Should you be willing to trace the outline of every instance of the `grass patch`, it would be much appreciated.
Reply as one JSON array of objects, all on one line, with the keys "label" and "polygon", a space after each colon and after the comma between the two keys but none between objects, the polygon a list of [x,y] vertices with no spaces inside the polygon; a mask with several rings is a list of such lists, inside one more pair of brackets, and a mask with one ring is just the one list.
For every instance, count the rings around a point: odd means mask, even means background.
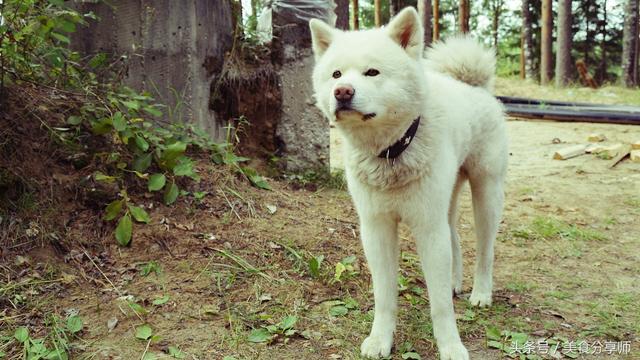
[{"label": "grass patch", "polygon": [[523,81],[517,78],[498,78],[496,82],[496,94],[504,96],[509,96],[551,100],[559,101],[580,102],[607,104],[634,105],[640,106],[640,92],[635,89],[631,89],[610,85],[605,85],[597,89],[588,88],[575,85],[564,88],[557,88],[553,85],[547,86],[542,86],[531,82]]},{"label": "grass patch", "polygon": [[570,224],[554,218],[548,217],[536,217],[529,226],[520,227],[512,231],[511,235],[516,238],[532,240],[543,239],[559,239],[575,241],[594,241],[605,240],[606,236],[597,231],[580,227],[574,224]]}]

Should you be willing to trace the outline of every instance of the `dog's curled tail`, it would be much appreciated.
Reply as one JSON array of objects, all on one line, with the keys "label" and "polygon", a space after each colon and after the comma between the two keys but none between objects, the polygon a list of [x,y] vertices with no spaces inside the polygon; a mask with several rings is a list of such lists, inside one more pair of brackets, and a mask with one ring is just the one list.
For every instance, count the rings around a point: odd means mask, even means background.
[{"label": "dog's curled tail", "polygon": [[435,43],[426,52],[426,58],[428,66],[432,69],[439,72],[447,74],[458,80],[473,86],[483,87],[492,93],[494,88],[496,67],[496,58],[494,50],[487,48],[471,37],[462,35],[451,37],[446,40]]}]

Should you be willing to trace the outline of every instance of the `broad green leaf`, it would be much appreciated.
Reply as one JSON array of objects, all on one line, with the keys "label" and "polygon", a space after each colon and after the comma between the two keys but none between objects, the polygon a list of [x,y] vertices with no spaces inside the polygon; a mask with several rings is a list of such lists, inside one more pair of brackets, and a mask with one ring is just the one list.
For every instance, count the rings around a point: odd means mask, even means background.
[{"label": "broad green leaf", "polygon": [[173,168],[173,171],[176,176],[194,176],[195,174],[193,168],[193,164],[190,159],[186,159],[188,160],[179,161],[181,162]]},{"label": "broad green leaf", "polygon": [[180,156],[184,154],[187,145],[182,142],[178,141],[169,145],[165,148],[162,154],[161,159],[166,162],[170,162],[176,159]]},{"label": "broad green leaf", "polygon": [[154,107],[150,106],[145,106],[143,109],[144,111],[153,116],[158,117],[162,116],[163,114],[161,111]]},{"label": "broad green leaf", "polygon": [[135,334],[136,338],[143,340],[147,340],[151,338],[153,334],[153,330],[152,329],[147,323],[136,328],[136,330]]},{"label": "broad green leaf", "polygon": [[178,348],[173,346],[169,346],[168,349],[168,354],[174,358],[178,359],[182,359],[186,358],[186,354],[183,352]]},{"label": "broad green leaf", "polygon": [[29,333],[27,328],[25,327],[21,327],[15,330],[14,337],[18,342],[22,343],[26,342],[29,338]]},{"label": "broad green leaf", "polygon": [[140,109],[140,104],[136,101],[122,101],[122,104],[131,110],[136,110],[136,111]]},{"label": "broad green leaf", "polygon": [[320,270],[321,264],[324,258],[323,254],[318,256],[315,256],[308,261],[309,271],[313,278],[314,277],[318,277],[320,274]]},{"label": "broad green leaf", "polygon": [[83,326],[83,322],[82,318],[76,315],[77,316],[72,316],[67,319],[67,328],[70,332],[74,334],[77,333],[82,330]]},{"label": "broad green leaf", "polygon": [[148,223],[150,222],[150,218],[148,214],[143,208],[131,205],[127,205],[133,217],[137,222]]},{"label": "broad green leaf", "polygon": [[252,185],[265,190],[271,190],[271,188],[269,184],[259,175],[257,173],[254,169],[246,167],[241,167],[242,172],[247,178],[251,183]]},{"label": "broad green leaf", "polygon": [[135,142],[137,147],[144,152],[146,152],[149,148],[149,144],[142,136],[138,135],[135,138]]},{"label": "broad green leaf", "polygon": [[346,315],[348,312],[348,308],[342,305],[338,305],[331,308],[329,312],[331,316],[338,317]]},{"label": "broad green leaf", "polygon": [[287,316],[281,321],[280,326],[280,328],[283,330],[287,330],[293,328],[298,319],[297,316],[289,315],[291,316]]},{"label": "broad green leaf", "polygon": [[345,265],[341,262],[337,262],[335,268],[335,272],[334,279],[337,281],[341,281],[341,277],[344,272],[346,269]]},{"label": "broad green leaf", "polygon": [[502,339],[500,331],[498,328],[491,326],[486,328],[486,335],[487,339],[492,340],[500,340]]},{"label": "broad green leaf", "polygon": [[110,132],[113,127],[112,123],[111,118],[103,118],[103,119],[96,121],[92,122],[92,132],[96,135],[102,135],[107,133]]},{"label": "broad green leaf", "polygon": [[79,125],[82,121],[83,119],[79,116],[72,115],[67,118],[67,123],[71,125]]},{"label": "broad green leaf", "polygon": [[61,19],[58,24],[58,28],[63,31],[69,33],[75,32],[76,30],[76,24],[73,22],[67,20]]},{"label": "broad green leaf", "polygon": [[144,172],[148,169],[151,164],[152,159],[152,155],[151,153],[147,153],[140,156],[135,159],[132,166],[134,170],[140,172]]},{"label": "broad green leaf", "polygon": [[237,360],[235,357],[231,356],[226,356],[221,360]]},{"label": "broad green leaf", "polygon": [[179,194],[179,189],[175,182],[172,182],[170,186],[166,187],[164,197],[164,201],[166,205],[170,205],[175,202]]},{"label": "broad green leaf", "polygon": [[122,246],[126,246],[130,243],[132,235],[132,221],[131,216],[127,213],[120,219],[115,231],[115,236],[118,244]]},{"label": "broad green leaf", "polygon": [[158,306],[162,305],[168,302],[170,298],[169,295],[164,295],[163,297],[153,300],[152,304]]},{"label": "broad green leaf", "polygon": [[142,358],[142,360],[157,360],[158,358],[154,353],[148,352],[147,353],[146,352]]},{"label": "broad green leaf", "polygon": [[70,39],[66,36],[59,33],[52,32],[51,35],[54,38],[63,43],[68,44],[70,43]]},{"label": "broad green leaf", "polygon": [[139,304],[135,302],[129,302],[128,304],[131,309],[136,313],[139,315],[146,315],[148,312],[144,307]]},{"label": "broad green leaf", "polygon": [[109,221],[113,220],[114,219],[118,216],[122,209],[123,204],[123,200],[116,200],[112,202],[106,207],[105,212],[104,220]]},{"label": "broad green leaf", "polygon": [[[55,349],[46,354],[47,355],[43,358],[45,359],[50,360],[68,360],[68,356],[66,352],[62,349]],[[46,351],[46,348],[42,350]]]},{"label": "broad green leaf", "polygon": [[106,175],[100,172],[96,172],[94,175],[94,179],[97,181],[111,183],[115,181],[115,177]]},{"label": "broad green leaf", "polygon": [[417,353],[412,351],[410,352],[406,352],[401,355],[402,359],[420,360],[422,359],[420,355]]},{"label": "broad green leaf", "polygon": [[112,120],[113,127],[118,131],[121,131],[125,130],[127,126],[127,122],[125,118],[121,112],[117,112],[113,115]]},{"label": "broad green leaf", "polygon": [[249,342],[256,343],[260,343],[269,341],[272,337],[272,335],[268,330],[264,328],[259,328],[261,329],[254,329],[249,335],[247,339]]},{"label": "broad green leaf", "polygon": [[154,174],[150,176],[148,183],[148,190],[151,191],[156,191],[160,190],[165,186],[166,182],[166,178],[164,174],[161,174],[157,173],[159,174]]}]

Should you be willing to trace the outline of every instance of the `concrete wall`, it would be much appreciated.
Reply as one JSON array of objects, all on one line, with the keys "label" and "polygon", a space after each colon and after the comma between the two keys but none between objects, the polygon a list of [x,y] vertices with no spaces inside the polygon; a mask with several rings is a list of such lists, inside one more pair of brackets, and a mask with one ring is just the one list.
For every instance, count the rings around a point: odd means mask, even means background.
[{"label": "concrete wall", "polygon": [[222,124],[216,120],[213,112],[210,108],[210,91],[212,79],[222,70],[224,55],[232,46],[233,22],[229,0],[111,0],[109,4],[84,2],[78,5],[82,11],[93,11],[101,20],[91,22],[89,27],[79,29],[73,42],[76,49],[85,53],[105,52],[116,58],[121,56],[126,69],[125,84],[137,90],[147,90],[161,103],[166,104],[164,120],[175,122],[180,121],[196,123],[218,139],[223,136]]},{"label": "concrete wall", "polygon": [[288,171],[298,171],[316,168],[328,168],[330,156],[330,129],[328,121],[315,106],[311,77],[314,64],[313,55],[311,51],[311,40],[307,17],[315,17],[320,18],[330,23],[335,21],[335,15],[333,11],[334,4],[332,0],[317,0],[315,10],[310,1],[305,1],[310,7],[305,9],[305,14],[289,14],[286,8],[274,8],[273,19],[273,32],[274,36],[273,49],[282,65],[279,71],[281,80],[282,98],[282,115],[276,130],[281,146],[280,152],[285,162],[285,166]]}]

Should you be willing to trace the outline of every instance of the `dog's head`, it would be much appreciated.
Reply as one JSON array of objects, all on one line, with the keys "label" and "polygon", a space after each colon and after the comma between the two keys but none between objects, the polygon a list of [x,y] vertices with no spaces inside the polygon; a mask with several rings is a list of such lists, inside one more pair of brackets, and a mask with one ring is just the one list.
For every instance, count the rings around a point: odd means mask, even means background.
[{"label": "dog's head", "polygon": [[341,31],[315,19],[310,21],[313,47],[316,63],[313,74],[313,82],[317,105],[329,120],[334,121],[338,124],[351,127],[355,126],[394,125],[420,115],[421,107],[423,75],[420,62],[423,51],[423,31],[418,14],[413,8],[407,8],[394,17],[385,28],[361,31]]}]

